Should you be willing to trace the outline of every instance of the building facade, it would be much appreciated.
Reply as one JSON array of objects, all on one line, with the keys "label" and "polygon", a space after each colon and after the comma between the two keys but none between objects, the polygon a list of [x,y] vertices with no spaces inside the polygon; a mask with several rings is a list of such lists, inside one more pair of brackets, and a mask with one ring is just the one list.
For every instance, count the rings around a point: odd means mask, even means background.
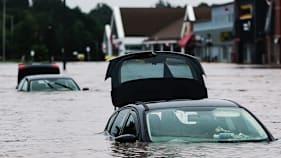
[{"label": "building facade", "polygon": [[143,51],[168,51],[185,52],[186,46],[190,43],[191,39],[190,36],[192,32],[192,23],[195,19],[193,8],[189,6],[185,8],[117,8],[119,7],[114,8],[111,23],[110,25],[106,25],[105,28],[103,47],[104,53],[109,56],[117,56],[125,54],[132,52]]},{"label": "building facade", "polygon": [[266,33],[265,29],[266,25],[266,19],[269,9],[269,5],[268,0],[235,0],[235,41],[234,45],[237,53],[237,58],[239,63],[254,64],[261,64],[266,63],[267,53],[267,48]]},{"label": "building facade", "polygon": [[270,64],[281,64],[281,52],[280,48],[281,44],[281,26],[280,28],[281,20],[281,1],[279,0],[273,0],[271,1],[267,1],[268,6],[269,6],[266,18],[265,26],[266,46],[266,50],[265,63]]},{"label": "building facade", "polygon": [[[196,37],[197,45],[196,43],[195,55],[205,61],[231,62],[235,61],[235,55],[233,51],[233,36],[234,14],[234,6],[233,2],[217,5],[212,5],[209,9],[209,14],[210,14],[209,18],[204,18],[206,19],[199,20],[194,23],[194,32]],[[207,17],[209,16],[204,16]]]}]

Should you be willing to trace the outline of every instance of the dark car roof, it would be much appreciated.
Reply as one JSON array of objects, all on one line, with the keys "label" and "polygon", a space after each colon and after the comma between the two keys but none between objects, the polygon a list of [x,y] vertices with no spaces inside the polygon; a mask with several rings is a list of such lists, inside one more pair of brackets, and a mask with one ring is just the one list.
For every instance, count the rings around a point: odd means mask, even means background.
[{"label": "dark car roof", "polygon": [[27,63],[23,64],[19,64],[18,67],[18,84],[21,80],[21,79],[25,77],[26,76],[30,75],[45,74],[60,74],[60,71],[59,66],[54,63]]},{"label": "dark car roof", "polygon": [[241,107],[240,105],[232,101],[223,99],[209,99],[205,98],[207,99],[193,100],[176,100],[166,101],[148,102],[141,102],[135,105],[136,106],[145,106],[143,107],[147,110],[152,110],[170,108],[174,108],[193,107]]}]

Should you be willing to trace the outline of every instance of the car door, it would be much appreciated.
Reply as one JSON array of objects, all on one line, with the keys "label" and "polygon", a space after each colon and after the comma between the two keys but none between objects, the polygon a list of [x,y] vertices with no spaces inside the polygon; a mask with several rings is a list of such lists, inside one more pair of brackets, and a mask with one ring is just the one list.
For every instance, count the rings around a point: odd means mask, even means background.
[{"label": "car door", "polygon": [[140,131],[139,128],[139,124],[138,120],[140,119],[137,119],[137,115],[135,111],[131,110],[126,121],[125,122],[122,130],[121,131],[120,135],[124,135],[128,134],[136,136],[136,138],[138,138],[140,133],[138,132]]},{"label": "car door", "polygon": [[125,123],[128,117],[130,110],[131,109],[123,109],[119,110],[113,114],[111,118],[109,119],[106,129],[106,133],[113,137],[116,137],[122,134],[123,133],[121,133]]},{"label": "car door", "polygon": [[139,120],[135,111],[130,108],[126,108],[128,109],[123,109],[114,113],[110,118],[105,129],[106,133],[112,137],[117,137],[122,135],[126,135],[128,134],[133,135],[138,139],[140,135]]}]

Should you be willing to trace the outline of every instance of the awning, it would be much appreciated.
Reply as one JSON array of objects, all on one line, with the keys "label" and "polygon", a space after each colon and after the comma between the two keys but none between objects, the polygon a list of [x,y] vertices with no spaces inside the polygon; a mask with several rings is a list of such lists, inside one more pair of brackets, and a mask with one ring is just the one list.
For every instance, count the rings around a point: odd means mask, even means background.
[{"label": "awning", "polygon": [[182,47],[184,47],[191,42],[192,36],[193,36],[193,32],[191,32],[186,34],[178,41],[178,45]]}]

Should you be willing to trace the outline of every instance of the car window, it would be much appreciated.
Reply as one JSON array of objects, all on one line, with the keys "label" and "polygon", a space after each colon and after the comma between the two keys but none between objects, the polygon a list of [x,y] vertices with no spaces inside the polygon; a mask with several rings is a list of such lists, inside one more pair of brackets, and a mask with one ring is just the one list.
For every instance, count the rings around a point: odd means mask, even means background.
[{"label": "car window", "polygon": [[125,110],[120,111],[117,116],[113,123],[113,125],[111,127],[110,132],[109,130],[110,135],[115,136],[119,136],[122,128],[124,124],[128,114],[130,110],[129,109],[125,109]]},{"label": "car window", "polygon": [[26,80],[27,79],[22,79],[19,83],[17,87],[18,90],[22,90],[23,85]]},{"label": "car window", "polygon": [[268,138],[266,132],[258,122],[246,111],[242,109],[238,108],[205,108],[197,109],[193,107],[189,109],[163,109],[149,112],[146,117],[147,121],[148,129],[151,140],[156,142],[161,141],[168,141],[179,140],[191,142],[205,142],[228,141],[250,141],[265,140]]},{"label": "car window", "polygon": [[58,79],[50,81],[54,84],[54,87],[55,85],[58,89],[62,89],[64,88],[68,90],[76,90],[78,89],[77,85],[74,80],[70,79],[65,79],[66,78],[62,79]]},{"label": "car window", "polygon": [[194,77],[194,76],[189,65],[187,65],[186,61],[182,59],[172,58],[167,58],[166,61],[166,63],[169,69],[172,74],[173,77],[178,78],[188,78],[193,79]]},{"label": "car window", "polygon": [[123,62],[121,68],[120,79],[121,83],[128,81],[140,79],[155,78],[180,78],[197,79],[197,76],[195,72],[186,60],[185,58],[173,57],[167,57],[163,58],[163,56],[159,56],[159,57],[150,58],[138,59],[131,59]]},{"label": "car window", "polygon": [[40,91],[47,90],[51,90],[51,86],[50,88],[49,85],[43,80],[34,80],[30,81],[30,91]]},{"label": "car window", "polygon": [[77,84],[71,79],[65,78],[58,78],[60,79],[54,78],[50,78],[46,79],[40,79],[32,80],[31,83],[30,87],[30,91],[62,91],[75,90],[79,90],[79,88]]},{"label": "car window", "polygon": [[21,90],[24,91],[28,91],[28,81],[26,80],[24,80]]},{"label": "car window", "polygon": [[134,115],[130,115],[123,129],[122,135],[123,134],[131,134],[135,135],[137,134],[136,129],[136,122],[133,116]]},{"label": "car window", "polygon": [[118,113],[114,113],[110,118],[106,126],[105,130],[108,131],[109,131],[111,126],[112,126],[112,124],[116,117]]}]

